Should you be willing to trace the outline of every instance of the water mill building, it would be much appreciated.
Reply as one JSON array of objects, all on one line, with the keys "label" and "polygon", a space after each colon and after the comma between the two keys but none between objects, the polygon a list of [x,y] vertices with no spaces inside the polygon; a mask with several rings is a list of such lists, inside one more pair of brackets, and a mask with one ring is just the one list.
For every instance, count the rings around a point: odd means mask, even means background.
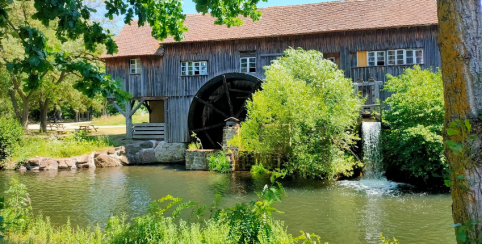
[{"label": "water mill building", "polygon": [[[283,55],[283,51],[289,47],[318,50],[345,72],[345,76],[356,82],[378,81],[382,86],[386,79],[386,74],[399,75],[406,69],[418,63],[423,69],[440,67],[440,56],[437,44],[437,9],[435,0],[347,0],[288,6],[261,8],[262,18],[257,23],[247,18],[242,26],[229,28],[213,24],[215,19],[208,15],[190,14],[186,16],[185,24],[189,29],[183,41],[177,42],[170,37],[162,42],[153,39],[150,26],[138,27],[136,21],[124,26],[115,40],[118,46],[118,53],[113,55],[103,55],[107,73],[123,82],[123,89],[133,95],[131,101],[125,108],[118,107],[127,118],[127,138],[162,140],[168,143],[188,143],[192,131],[196,132],[206,148],[219,148],[223,138],[223,129],[228,121],[242,121],[246,118],[245,102],[260,86],[264,76],[263,66],[269,65],[271,61]],[[379,90],[380,86],[359,87],[368,95],[368,103],[374,103],[375,99],[383,100],[391,94]],[[131,115],[141,106],[145,106],[150,114],[149,123],[132,124]]]}]

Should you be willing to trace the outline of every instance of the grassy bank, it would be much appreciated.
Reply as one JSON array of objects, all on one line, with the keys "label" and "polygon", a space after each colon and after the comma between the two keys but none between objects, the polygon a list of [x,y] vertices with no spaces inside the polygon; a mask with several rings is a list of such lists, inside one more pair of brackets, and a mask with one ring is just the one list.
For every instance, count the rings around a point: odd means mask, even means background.
[{"label": "grassy bank", "polygon": [[19,144],[15,147],[11,156],[8,161],[13,162],[21,162],[29,158],[37,156],[56,158],[63,158],[82,155],[93,152],[93,151],[106,149],[112,147],[113,145],[107,136],[90,136],[81,132],[68,134],[66,137],[60,138],[56,136],[45,137],[25,136],[20,140]]}]

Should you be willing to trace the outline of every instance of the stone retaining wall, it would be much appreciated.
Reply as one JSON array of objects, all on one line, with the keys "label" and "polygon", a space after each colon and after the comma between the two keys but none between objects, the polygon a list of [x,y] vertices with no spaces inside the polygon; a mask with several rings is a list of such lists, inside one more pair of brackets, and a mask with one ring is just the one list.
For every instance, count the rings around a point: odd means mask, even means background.
[{"label": "stone retaining wall", "polygon": [[163,141],[143,141],[133,143],[122,147],[118,147],[108,150],[97,151],[90,154],[68,158],[56,159],[45,157],[36,157],[28,159],[20,166],[20,170],[58,170],[67,169],[92,168],[117,167],[123,165],[138,165],[160,163],[176,163],[185,161],[186,143],[167,143]]}]

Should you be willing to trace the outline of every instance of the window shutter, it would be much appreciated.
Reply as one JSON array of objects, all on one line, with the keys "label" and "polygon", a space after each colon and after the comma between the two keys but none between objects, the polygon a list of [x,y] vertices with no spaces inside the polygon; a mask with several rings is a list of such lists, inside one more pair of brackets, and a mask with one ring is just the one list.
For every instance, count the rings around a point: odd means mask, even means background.
[{"label": "window shutter", "polygon": [[367,65],[367,52],[365,51],[361,51],[357,52],[357,59],[358,67],[366,67]]}]

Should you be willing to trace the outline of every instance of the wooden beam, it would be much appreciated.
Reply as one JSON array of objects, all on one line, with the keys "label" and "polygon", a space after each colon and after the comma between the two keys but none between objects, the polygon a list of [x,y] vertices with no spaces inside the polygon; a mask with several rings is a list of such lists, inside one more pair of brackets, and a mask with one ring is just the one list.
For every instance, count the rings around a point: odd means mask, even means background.
[{"label": "wooden beam", "polygon": [[198,129],[193,130],[193,132],[197,132],[195,133],[205,131],[216,128],[223,127],[227,124],[224,122],[222,123],[221,123],[205,127]]},{"label": "wooden beam", "polygon": [[144,103],[143,103],[147,110],[148,110],[149,114],[153,113],[152,112],[152,111],[148,103],[150,101],[144,101]]},{"label": "wooden beam", "polygon": [[144,99],[146,101],[153,101],[166,100],[169,98],[166,96],[162,96],[158,97],[135,97],[131,98],[131,100],[135,100],[133,101]]},{"label": "wooden beam", "polygon": [[196,96],[194,98],[206,106],[210,107],[214,111],[218,113],[223,116],[224,116],[225,119],[229,118],[231,116],[226,115],[225,113],[220,110],[216,108],[211,104],[203,100]]},{"label": "wooden beam", "polygon": [[253,93],[251,91],[247,91],[243,90],[235,89],[230,88],[229,91],[236,92],[244,93],[249,94]]},{"label": "wooden beam", "polygon": [[127,117],[125,112],[121,109],[115,101],[112,101],[112,103],[117,110],[125,117]]},{"label": "wooden beam", "polygon": [[282,53],[272,53],[270,54],[261,54],[258,56],[263,57],[268,57],[279,56],[283,56],[286,54]]},{"label": "wooden beam", "polygon": [[232,105],[230,96],[229,91],[229,89],[226,81],[226,77],[224,75],[223,78],[223,83],[225,90],[225,91],[227,98],[230,109],[230,114],[232,118],[234,115],[234,110]]},{"label": "wooden beam", "polygon": [[138,109],[143,105],[144,99],[142,98],[139,102],[137,106],[132,109],[130,116],[132,116],[137,110]]},{"label": "wooden beam", "polygon": [[132,107],[130,102],[127,102],[125,103],[126,107],[125,114],[129,116],[125,116],[126,120],[126,139],[130,140],[133,139],[133,133],[132,118],[131,114],[132,115],[131,111]]}]

